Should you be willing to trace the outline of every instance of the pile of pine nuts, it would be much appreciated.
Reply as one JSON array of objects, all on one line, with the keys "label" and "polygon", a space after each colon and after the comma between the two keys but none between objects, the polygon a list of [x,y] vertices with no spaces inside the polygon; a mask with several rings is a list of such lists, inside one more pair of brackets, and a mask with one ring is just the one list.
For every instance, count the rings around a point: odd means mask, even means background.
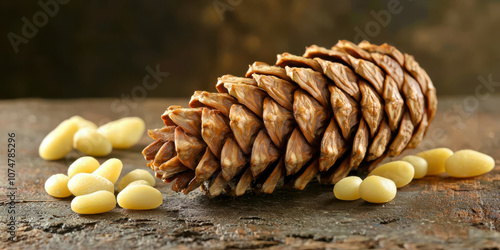
[{"label": "pile of pine nuts", "polygon": [[39,153],[40,157],[46,160],[56,160],[64,158],[74,148],[86,155],[95,156],[105,156],[110,154],[113,148],[122,149],[130,148],[140,140],[145,130],[145,123],[140,117],[127,117],[107,123],[99,127],[94,123],[79,116],[74,116],[62,122],[44,138],[39,148]]},{"label": "pile of pine nuts", "polygon": [[413,155],[406,156],[400,161],[395,161],[380,165],[376,168],[363,180],[359,177],[355,176],[349,176],[339,181],[334,187],[333,191],[336,199],[350,201],[360,199],[373,203],[386,203],[391,201],[396,197],[397,189],[407,185],[414,179],[418,179],[428,175],[436,175],[446,172],[449,176],[457,178],[467,178],[481,175],[489,172],[495,167],[495,161],[491,156],[472,150],[467,149],[454,152],[447,148],[436,148]]},{"label": "pile of pine nuts", "polygon": [[136,210],[147,210],[159,207],[163,203],[163,198],[160,192],[154,188],[155,183],[155,179],[147,170],[137,169],[130,172],[121,179],[117,186],[119,193],[115,199],[115,185],[124,166],[120,160],[113,158],[106,161],[101,165],[94,157],[86,156],[78,159],[69,166],[67,175],[61,173],[49,177],[45,183],[45,190],[50,195],[59,198],[64,198],[72,195],[76,196],[71,203],[71,209],[75,212],[81,214],[95,214],[104,213],[113,210],[116,206],[116,202],[121,208]]}]

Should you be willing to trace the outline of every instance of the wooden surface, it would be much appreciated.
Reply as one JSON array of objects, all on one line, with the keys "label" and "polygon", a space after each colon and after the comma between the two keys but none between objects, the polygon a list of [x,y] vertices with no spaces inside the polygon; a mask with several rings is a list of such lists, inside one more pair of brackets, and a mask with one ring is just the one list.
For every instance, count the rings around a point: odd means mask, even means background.
[{"label": "wooden surface", "polygon": [[[416,150],[404,151],[404,155],[430,148],[443,146],[456,150],[470,148],[484,152],[494,157],[497,165],[493,171],[483,176],[469,179],[456,179],[443,175],[415,180],[408,186],[401,188],[393,201],[382,205],[369,204],[363,201],[345,202],[334,199],[332,187],[311,183],[304,191],[280,190],[270,195],[247,194],[240,198],[218,197],[210,200],[198,191],[186,195],[173,193],[168,184],[160,183],[156,185],[164,195],[164,203],[157,209],[150,211],[129,211],[118,207],[102,215],[77,215],[70,210],[71,198],[57,199],[46,194],[43,187],[45,181],[51,174],[66,173],[68,165],[81,155],[76,152],[70,153],[65,159],[57,161],[45,161],[38,157],[38,147],[43,137],[61,121],[73,115],[80,115],[99,124],[126,115],[138,115],[145,119],[148,129],[163,126],[159,116],[171,104],[186,105],[187,100],[167,100],[157,99],[130,103],[118,110],[115,99],[48,100],[26,99],[0,101],[0,137],[1,185],[0,249],[31,248],[54,249],[87,248],[119,248],[140,247],[145,249],[178,247],[199,248],[338,248],[342,249],[363,248],[420,249],[477,248],[500,248],[500,242],[500,98],[492,96],[475,107],[466,103],[467,97],[440,98],[439,111],[424,141]],[[7,186],[7,132],[16,132],[16,236],[16,242],[8,242]],[[128,150],[115,150],[107,157],[99,158],[100,162],[115,156],[123,161],[125,173],[136,168],[147,168],[140,152],[151,140],[145,136],[138,145]]]}]

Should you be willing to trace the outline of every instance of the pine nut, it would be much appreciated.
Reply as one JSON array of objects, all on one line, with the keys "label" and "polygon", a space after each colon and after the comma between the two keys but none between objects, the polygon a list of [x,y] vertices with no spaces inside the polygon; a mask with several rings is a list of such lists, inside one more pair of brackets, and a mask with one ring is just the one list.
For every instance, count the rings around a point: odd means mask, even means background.
[{"label": "pine nut", "polygon": [[89,194],[98,191],[103,190],[108,191],[112,193],[114,192],[114,187],[112,182],[105,178],[101,176],[93,174],[85,173],[79,173],[74,176],[69,180],[68,184],[68,188],[74,196],[79,196]]},{"label": "pine nut", "polygon": [[68,197],[72,195],[73,194],[69,191],[68,186],[69,177],[63,174],[55,174],[57,175],[53,175],[46,180],[45,185],[45,189],[48,194],[54,197],[61,198]]},{"label": "pine nut", "polygon": [[413,166],[409,163],[405,161],[394,161],[381,165],[373,170],[369,175],[370,176],[374,175],[383,177],[391,180],[395,183],[397,188],[402,187],[410,183],[413,178],[414,174],[414,170]]},{"label": "pine nut", "polygon": [[466,149],[468,150],[461,150],[456,152],[447,159],[445,163],[445,169],[448,174],[453,177],[461,178],[465,178],[472,177],[484,174],[490,172],[495,166],[495,160],[491,156],[472,150]]},{"label": "pine nut", "polygon": [[106,137],[112,144],[113,148],[124,149],[132,147],[134,145],[141,139],[145,129],[145,123],[141,118],[137,117],[127,117],[107,123],[98,128],[98,131]]},{"label": "pine nut", "polygon": [[96,124],[90,121],[85,119],[80,116],[74,116],[70,118],[70,120],[74,120],[78,125],[79,130],[80,129],[85,128],[92,128],[97,129],[97,128]]},{"label": "pine nut", "polygon": [[86,128],[79,129],[74,136],[73,147],[87,155],[96,156],[104,156],[110,154],[112,150],[112,145],[110,141],[106,137],[101,134],[94,128],[84,127]]},{"label": "pine nut", "polygon": [[115,195],[111,192],[102,190],[98,191],[92,193],[80,196],[74,198],[71,203],[71,209],[75,212],[81,214],[96,214],[108,212],[116,207],[116,202]]},{"label": "pine nut", "polygon": [[77,123],[73,120],[64,120],[42,140],[39,149],[39,153],[40,157],[46,160],[56,160],[60,159],[64,157],[72,150],[73,136],[77,132],[78,128]]},{"label": "pine nut", "polygon": [[93,172],[93,174],[102,176],[112,182],[113,186],[115,184],[121,173],[123,166],[122,162],[118,159],[114,158],[111,158],[103,163],[100,167]]},{"label": "pine nut", "polygon": [[124,176],[120,181],[118,185],[118,190],[119,192],[129,185],[130,183],[138,180],[142,180],[147,181],[148,185],[150,186],[154,186],[155,184],[155,180],[153,176],[146,170],[142,169],[135,169]]},{"label": "pine nut", "polygon": [[397,188],[395,184],[392,180],[382,177],[374,175],[369,176],[362,181],[359,187],[360,198],[368,202],[375,203],[385,203],[391,201],[395,198],[397,192]]},{"label": "pine nut", "polygon": [[75,175],[79,173],[91,173],[95,171],[100,165],[98,161],[94,158],[90,156],[83,156],[85,157],[81,157],[75,161],[69,166],[68,170],[68,174],[69,178],[71,178]]},{"label": "pine nut", "polygon": [[414,175],[413,179],[419,179],[424,177],[427,173],[428,165],[426,160],[421,157],[413,155],[409,155],[404,157],[400,160],[408,162],[413,166],[414,170]]},{"label": "pine nut", "polygon": [[160,192],[156,189],[150,186],[144,185],[129,185],[120,192],[117,197],[118,204],[123,208],[137,210],[147,210],[156,208],[162,204],[163,198]]},{"label": "pine nut", "polygon": [[418,153],[417,156],[421,157],[427,161],[428,167],[426,176],[427,175],[437,175],[441,173],[445,172],[445,162],[453,153],[453,151],[447,148],[437,148]]},{"label": "pine nut", "polygon": [[359,186],[362,181],[363,180],[359,177],[355,176],[351,176],[344,178],[335,184],[334,189],[333,189],[335,197],[340,200],[350,201],[359,199],[360,197],[359,190]]}]

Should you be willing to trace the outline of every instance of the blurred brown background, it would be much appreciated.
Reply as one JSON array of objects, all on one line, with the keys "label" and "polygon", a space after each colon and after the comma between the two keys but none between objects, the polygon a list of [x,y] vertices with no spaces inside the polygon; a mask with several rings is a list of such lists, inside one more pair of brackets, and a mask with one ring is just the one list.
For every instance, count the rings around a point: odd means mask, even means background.
[{"label": "blurred brown background", "polygon": [[[430,1],[390,0],[384,1],[298,1],[282,0],[278,1],[222,0],[194,1],[95,1],[41,0],[47,7],[43,7],[36,1],[20,1],[9,0],[1,2],[2,20],[1,80],[0,98],[41,97],[48,98],[119,97],[134,95],[152,97],[188,97],[197,89],[214,91],[217,77],[225,74],[244,75],[249,64],[255,61],[275,63],[277,53],[288,52],[301,55],[305,46],[313,44],[330,47],[340,39],[357,40],[364,37],[377,44],[387,42],[414,56],[428,72],[435,84],[439,95],[471,95],[479,84],[478,77],[492,75],[494,80],[500,80],[500,1],[491,0],[475,1],[466,0]],[[156,77],[162,81],[155,86],[154,75],[146,86],[142,81],[148,74],[147,66],[167,73]],[[36,26],[37,32],[22,31],[27,21]]]}]

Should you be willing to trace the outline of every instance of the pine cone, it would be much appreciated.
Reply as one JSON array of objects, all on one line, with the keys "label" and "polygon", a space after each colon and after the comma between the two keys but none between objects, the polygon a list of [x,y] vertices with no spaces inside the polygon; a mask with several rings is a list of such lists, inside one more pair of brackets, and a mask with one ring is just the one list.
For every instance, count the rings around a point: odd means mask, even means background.
[{"label": "pine cone", "polygon": [[387,44],[377,46],[364,41],[357,45],[347,41],[339,41],[333,48],[327,49],[314,45],[307,47],[303,57],[286,53],[278,55],[275,67],[258,61],[252,64],[244,77],[226,75],[219,78],[216,87],[219,93],[196,91],[192,97],[188,108],[170,106],[161,117],[166,126],[159,129],[150,130],[149,134],[155,141],[143,150],[143,154],[158,178],[168,183],[174,181],[172,187],[174,191],[188,193],[201,185],[206,195],[214,197],[224,192],[236,196],[243,195],[249,187],[256,192],[272,193],[277,186],[288,185],[301,190],[317,175],[321,183],[334,184],[355,169],[370,168],[387,156],[399,155],[404,149],[417,147],[436,111],[437,103],[435,88],[427,74],[412,57]]}]

